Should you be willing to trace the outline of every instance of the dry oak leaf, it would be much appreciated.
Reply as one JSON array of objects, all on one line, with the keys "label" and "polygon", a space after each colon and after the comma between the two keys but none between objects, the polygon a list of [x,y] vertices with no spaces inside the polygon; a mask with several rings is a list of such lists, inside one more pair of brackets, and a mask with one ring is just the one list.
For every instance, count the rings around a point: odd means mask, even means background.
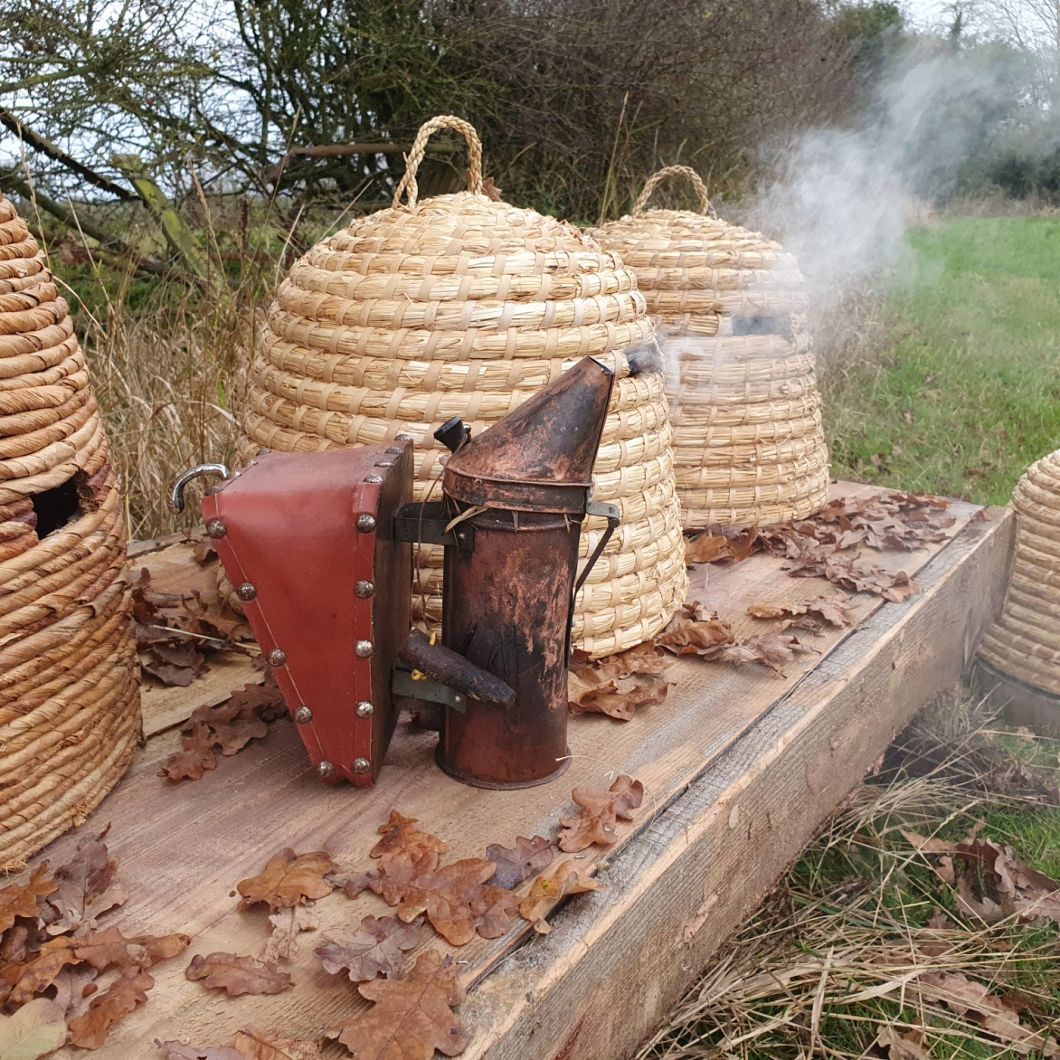
[{"label": "dry oak leaf", "polygon": [[661,703],[668,693],[669,683],[661,674],[673,661],[658,651],[653,643],[646,643],[599,661],[580,650],[574,652],[568,668],[568,706],[575,714],[601,713],[623,721],[631,720],[637,707]]},{"label": "dry oak leaf", "polygon": [[685,544],[685,559],[686,565],[715,562],[720,560],[732,558],[728,539],[723,536],[714,536],[707,531],[692,538],[687,538]]},{"label": "dry oak leaf", "polygon": [[527,837],[517,836],[514,848],[507,848],[499,844],[491,844],[486,849],[486,857],[496,865],[495,872],[490,882],[496,886],[511,890],[530,877],[539,873],[551,863],[556,852],[556,845],[547,838],[540,836]]},{"label": "dry oak leaf", "polygon": [[784,677],[784,666],[797,655],[814,652],[813,648],[803,644],[793,635],[776,632],[749,637],[731,650],[726,657],[735,662],[753,661],[762,664],[779,675]]},{"label": "dry oak leaf", "polygon": [[0,999],[7,992],[7,1003],[15,1008],[22,1005],[51,986],[55,979],[67,965],[78,963],[72,949],[73,941],[68,937],[62,936],[45,942],[32,959],[21,965],[6,965],[0,969]]},{"label": "dry oak leaf", "polygon": [[93,997],[86,1012],[69,1022],[70,1043],[83,1049],[96,1049],[104,1044],[111,1026],[122,1019],[140,1005],[147,1001],[147,993],[154,985],[154,979],[142,970],[133,968],[125,971],[104,990]]},{"label": "dry oak leaf", "polygon": [[47,863],[38,866],[25,882],[13,884],[0,888],[0,935],[14,925],[16,918],[23,917],[36,919],[39,915],[38,900],[46,897],[58,890],[58,884],[47,875]]},{"label": "dry oak leaf", "polygon": [[370,981],[380,976],[388,978],[402,978],[410,965],[406,952],[413,949],[421,939],[421,920],[406,924],[391,916],[379,917],[367,916],[362,919],[359,929],[351,935],[330,938],[314,951],[327,972],[335,974],[345,971],[352,982]]},{"label": "dry oak leaf", "polygon": [[931,1060],[931,1055],[922,1047],[921,1043],[923,1036],[922,1032],[914,1030],[904,1035],[894,1026],[885,1026],[880,1031],[875,1041],[877,1048],[884,1052],[887,1060]]},{"label": "dry oak leaf", "polygon": [[249,1028],[237,1033],[233,1044],[238,1055],[246,1060],[320,1060],[321,1050],[316,1042],[281,1038]]},{"label": "dry oak leaf", "polygon": [[262,902],[274,911],[303,903],[308,899],[317,899],[328,896],[335,886],[324,877],[338,868],[329,855],[321,851],[297,854],[290,848],[285,848],[269,860],[261,875],[241,880],[236,887],[241,896],[240,909]]},{"label": "dry oak leaf", "polygon": [[67,1021],[82,1014],[87,1008],[91,997],[98,992],[97,971],[89,966],[81,965],[65,968],[55,979],[53,985],[56,992],[54,1000],[64,1010]]},{"label": "dry oak leaf", "polygon": [[117,927],[111,927],[101,931],[90,931],[71,938],[70,944],[77,959],[101,972],[112,965],[127,969],[135,966],[144,969],[152,966],[160,961],[171,959],[184,951],[191,942],[189,935],[178,933],[162,936],[145,935],[125,937]]},{"label": "dry oak leaf", "polygon": [[711,618],[705,618],[698,603],[692,602],[683,606],[666,627],[655,639],[654,643],[677,655],[694,654],[707,658],[714,658],[721,654],[726,647],[735,643],[735,637],[730,627],[715,616]]},{"label": "dry oak leaf", "polygon": [[362,877],[361,888],[368,887],[397,909],[398,916],[408,924],[425,912],[432,927],[452,945],[465,945],[478,935],[484,938],[498,938],[506,933],[515,914],[519,899],[510,891],[487,884],[495,872],[494,862],[476,858],[460,860],[440,867],[437,852],[427,851],[414,861],[403,853],[393,854],[382,860],[378,871]]},{"label": "dry oak leaf", "polygon": [[589,876],[584,868],[577,867],[572,860],[564,860],[550,876],[540,876],[534,880],[528,895],[519,905],[520,916],[531,923],[535,931],[540,934],[547,934],[551,929],[545,918],[565,896],[599,890],[599,884]]},{"label": "dry oak leaf", "polygon": [[624,774],[619,776],[606,792],[596,791],[581,787],[573,789],[571,799],[582,809],[576,816],[562,820],[559,841],[561,851],[575,853],[584,850],[594,844],[609,846],[617,841],[617,820],[632,820],[631,811],[640,806],[643,798],[643,784]]},{"label": "dry oak leaf", "polygon": [[281,910],[268,917],[273,929],[265,947],[264,954],[266,960],[290,962],[298,952],[297,936],[303,932],[315,930],[319,924],[317,914],[305,906],[296,906]]},{"label": "dry oak leaf", "polygon": [[55,1002],[45,998],[36,998],[23,1005],[12,1015],[7,1016],[0,1014],[0,1056],[5,1060],[36,1060],[60,1048],[66,1040],[67,1028],[64,1010]]},{"label": "dry oak leaf", "polygon": [[432,834],[416,829],[418,819],[405,817],[396,810],[391,810],[388,820],[377,829],[381,837],[369,852],[369,856],[375,858],[385,858],[396,853],[404,853],[414,861],[424,853],[433,852],[439,855],[444,854],[448,848],[442,840]]},{"label": "dry oak leaf", "polygon": [[106,830],[97,837],[80,840],[72,858],[55,871],[57,890],[43,901],[41,919],[47,926],[48,934],[54,935],[93,925],[102,915],[125,904],[128,896],[124,887],[117,879],[117,861],[110,856],[107,846],[102,841],[106,834]]},{"label": "dry oak leaf", "polygon": [[215,952],[205,956],[195,955],[185,972],[186,978],[192,981],[202,981],[204,986],[210,989],[224,990],[231,998],[248,994],[259,995],[280,993],[292,985],[291,976],[270,962],[265,962],[249,956],[239,956],[223,952]]},{"label": "dry oak leaf", "polygon": [[750,616],[760,619],[787,619],[782,628],[805,628],[816,631],[825,626],[837,629],[848,628],[853,622],[853,610],[844,598],[822,596],[808,603],[796,605],[779,605],[757,604],[748,607],[747,612]]},{"label": "dry oak leaf", "polygon": [[182,750],[172,753],[160,770],[159,775],[173,781],[201,779],[206,772],[217,768],[217,758],[213,748],[213,742],[210,730],[205,724],[198,723],[190,734],[184,736],[182,740]]},{"label": "dry oak leaf", "polygon": [[989,1033],[1001,1040],[1014,1052],[1020,1055],[1035,1053],[1043,1057],[1055,1057],[1060,1055],[1056,1042],[1037,1033],[1021,1024],[1018,1009],[1009,1004],[1002,998],[994,994],[984,985],[959,972],[931,971],[920,975],[915,985],[924,998],[943,1003],[957,1014],[971,1019]]},{"label": "dry oak leaf", "polygon": [[421,954],[408,978],[400,980],[380,979],[360,984],[357,988],[364,998],[375,1003],[369,1011],[344,1025],[338,1039],[350,1052],[355,1060],[432,1060],[436,1050],[447,1056],[457,1056],[467,1047],[467,1036],[459,1020],[452,1011],[466,996],[452,961],[432,951]]}]

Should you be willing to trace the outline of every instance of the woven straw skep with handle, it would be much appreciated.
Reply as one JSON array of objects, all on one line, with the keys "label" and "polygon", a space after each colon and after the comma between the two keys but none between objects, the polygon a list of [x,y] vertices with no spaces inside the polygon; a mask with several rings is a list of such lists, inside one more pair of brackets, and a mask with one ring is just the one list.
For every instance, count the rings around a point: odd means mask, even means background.
[{"label": "woven straw skep with handle", "polygon": [[140,731],[138,671],[129,613],[129,596],[124,570],[126,540],[122,505],[94,397],[69,313],[35,241],[10,202],[0,196],[0,872],[20,868],[28,857],[66,829],[81,822],[125,771]]},{"label": "woven straw skep with handle", "polygon": [[1012,501],[1019,522],[1013,565],[1001,615],[985,635],[979,648],[980,656],[998,670],[1054,696],[1060,697],[1060,454],[1060,449],[1032,465],[1018,483]]},{"label": "woven straw skep with handle", "polygon": [[[667,365],[666,390],[673,422],[676,479],[684,527],[698,530],[717,524],[738,527],[775,524],[809,516],[827,501],[828,455],[823,435],[814,360],[805,328],[806,293],[796,260],[773,241],[713,217],[703,180],[689,167],[675,166],[658,171],[647,183],[631,214],[591,232],[601,245],[618,253],[635,275],[656,325]],[[690,181],[698,199],[698,211],[646,208],[658,184],[675,177]]]},{"label": "woven straw skep with handle", "polygon": [[[633,647],[660,631],[683,601],[687,588],[667,405],[661,373],[631,376],[625,352],[653,341],[653,328],[633,272],[570,224],[498,201],[483,193],[481,148],[475,129],[458,118],[443,116],[427,121],[418,133],[391,208],[366,216],[312,248],[290,271],[267,314],[252,369],[240,456],[248,460],[260,446],[285,451],[307,451],[385,442],[404,432],[415,439],[415,496],[438,499],[446,450],[432,438],[435,427],[458,415],[477,433],[496,422],[582,357],[592,354],[613,364],[618,376],[595,470],[596,498],[618,503],[624,521],[577,598],[574,641],[596,656]],[[468,190],[419,201],[416,174],[432,132],[455,129],[469,147]],[[414,614],[431,626],[441,619],[441,548],[419,547],[417,551]],[[605,526],[603,519],[588,519],[582,531],[581,554],[586,556]]]}]

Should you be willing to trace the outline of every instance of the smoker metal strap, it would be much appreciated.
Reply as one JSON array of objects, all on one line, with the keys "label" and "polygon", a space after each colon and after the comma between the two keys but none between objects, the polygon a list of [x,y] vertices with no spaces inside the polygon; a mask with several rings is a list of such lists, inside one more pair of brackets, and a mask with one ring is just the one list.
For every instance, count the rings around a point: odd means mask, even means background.
[{"label": "smoker metal strap", "polygon": [[593,501],[589,501],[586,506],[586,514],[590,516],[605,517],[608,524],[595,549],[587,561],[575,584],[573,594],[577,594],[597,561],[604,551],[620,521],[619,507],[613,504]]}]

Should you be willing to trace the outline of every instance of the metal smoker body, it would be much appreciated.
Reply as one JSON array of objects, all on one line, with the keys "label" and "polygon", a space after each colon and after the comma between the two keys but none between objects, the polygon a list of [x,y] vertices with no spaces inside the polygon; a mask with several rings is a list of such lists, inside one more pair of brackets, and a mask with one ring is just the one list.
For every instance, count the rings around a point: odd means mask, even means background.
[{"label": "metal smoker body", "polygon": [[[591,504],[591,475],[608,407],[614,374],[607,366],[588,357],[474,440],[460,421],[451,421],[436,433],[454,451],[444,471],[442,501],[412,503],[412,440],[403,437],[387,445],[302,454],[266,453],[233,476],[221,465],[204,465],[181,476],[171,491],[173,507],[182,508],[185,483],[202,473],[225,476],[202,500],[206,527],[322,780],[368,785],[377,777],[401,705],[443,710],[438,757],[441,767],[464,782],[486,787],[520,787],[545,782],[566,768],[567,676],[580,526],[586,514],[605,514],[609,526],[580,576],[585,578],[619,520],[614,506]],[[415,541],[445,545],[442,644],[433,644],[411,625],[411,550]]]},{"label": "metal smoker body", "polygon": [[[535,396],[483,434],[461,446],[448,461],[442,482],[446,501],[475,533],[473,552],[447,547],[444,564],[443,643],[514,688],[515,705],[501,711],[472,699],[464,712],[445,711],[438,753],[439,765],[459,779],[483,787],[520,787],[546,782],[568,766],[566,739],[568,711],[567,676],[581,524],[590,508],[592,474],[614,379],[608,368],[588,357],[549,388]],[[584,568],[587,575],[596,556]],[[616,511],[607,512],[616,524]]]}]

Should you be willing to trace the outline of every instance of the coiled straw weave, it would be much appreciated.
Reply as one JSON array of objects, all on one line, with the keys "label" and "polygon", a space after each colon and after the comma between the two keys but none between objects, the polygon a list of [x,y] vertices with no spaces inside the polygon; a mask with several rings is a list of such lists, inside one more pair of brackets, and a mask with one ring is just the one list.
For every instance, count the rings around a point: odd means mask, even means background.
[{"label": "coiled straw weave", "polygon": [[[124,569],[126,547],[123,510],[93,393],[66,305],[29,230],[10,202],[0,196],[0,873],[21,866],[26,858],[66,829],[82,821],[119,778],[130,760],[140,729],[138,676]],[[40,518],[56,500],[45,493],[72,482],[76,488],[76,512],[42,536]]]},{"label": "coiled straw weave", "polygon": [[[807,517],[827,501],[828,455],[823,435],[814,361],[805,327],[806,293],[795,259],[774,242],[712,216],[706,187],[694,170],[680,165],[659,170],[647,183],[631,214],[606,224],[592,233],[604,248],[616,251],[634,272],[658,331],[667,366],[666,391],[673,421],[676,479],[684,527],[768,525]],[[673,177],[687,178],[698,197],[698,212],[646,208],[658,184]]]},{"label": "coiled straw weave", "polygon": [[1056,696],[1060,696],[1060,454],[1059,450],[1033,464],[1018,483],[1012,501],[1018,517],[1018,532],[1013,566],[1000,619],[986,632],[979,649],[981,657],[1001,672]]},{"label": "coiled straw weave", "polygon": [[[473,127],[456,117],[434,117],[419,130],[391,208],[365,217],[317,245],[292,267],[268,313],[251,372],[241,456],[248,459],[259,448],[305,451],[383,442],[405,432],[416,440],[416,497],[439,496],[444,449],[432,437],[436,425],[459,415],[477,432],[496,422],[586,354],[612,359],[619,375],[596,466],[596,498],[618,503],[624,523],[589,577],[576,605],[575,641],[595,655],[606,655],[635,645],[659,632],[682,602],[687,588],[666,396],[661,374],[630,376],[624,351],[653,341],[653,330],[634,273],[572,225],[491,199],[483,191],[480,143]],[[416,174],[432,132],[456,129],[469,146],[468,191],[419,201]],[[441,619],[441,549],[424,547],[418,551],[414,612],[431,625]],[[598,539],[604,520],[588,520],[580,545],[584,556]]]}]

